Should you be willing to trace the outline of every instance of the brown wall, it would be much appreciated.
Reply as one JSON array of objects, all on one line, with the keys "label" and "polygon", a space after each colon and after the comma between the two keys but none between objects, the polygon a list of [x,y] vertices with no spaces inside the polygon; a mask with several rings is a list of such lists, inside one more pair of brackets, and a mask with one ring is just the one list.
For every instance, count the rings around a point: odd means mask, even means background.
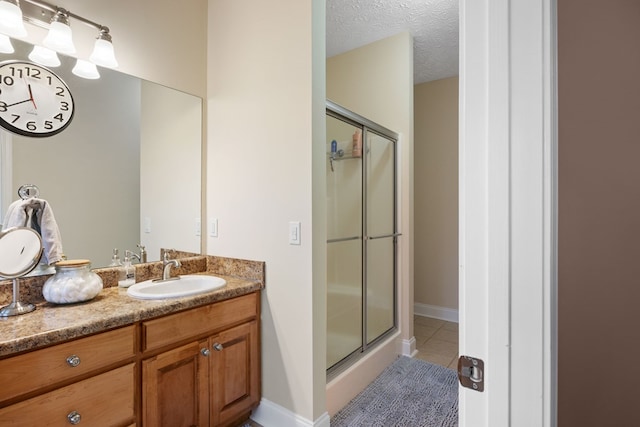
[{"label": "brown wall", "polygon": [[558,254],[558,332],[559,336],[558,411],[559,427],[588,426],[625,426],[640,425],[639,407],[640,351],[640,0],[558,0],[559,203]]}]

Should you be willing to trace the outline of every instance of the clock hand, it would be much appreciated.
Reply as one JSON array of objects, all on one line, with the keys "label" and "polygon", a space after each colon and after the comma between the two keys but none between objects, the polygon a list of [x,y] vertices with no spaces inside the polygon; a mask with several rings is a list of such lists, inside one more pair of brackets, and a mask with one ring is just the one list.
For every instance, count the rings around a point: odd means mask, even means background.
[{"label": "clock hand", "polygon": [[6,105],[6,107],[9,107],[23,103],[32,101],[31,99],[28,99],[14,103]]},{"label": "clock hand", "polygon": [[30,84],[28,84],[28,88],[30,97],[30,101],[32,102],[35,109],[37,109],[37,107],[35,101],[33,97],[32,89]]}]

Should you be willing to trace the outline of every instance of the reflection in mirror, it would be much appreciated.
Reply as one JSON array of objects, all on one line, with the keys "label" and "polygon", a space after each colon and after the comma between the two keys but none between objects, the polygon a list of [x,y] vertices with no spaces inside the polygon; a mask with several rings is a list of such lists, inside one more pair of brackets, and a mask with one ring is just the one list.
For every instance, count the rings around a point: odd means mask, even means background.
[{"label": "reflection in mirror", "polygon": [[5,278],[15,278],[25,275],[35,268],[42,254],[43,248],[40,236],[35,231],[30,228],[22,227],[16,227],[0,232],[0,277]]},{"label": "reflection in mirror", "polygon": [[18,278],[31,272],[38,263],[41,257],[43,251],[43,247],[41,239],[38,233],[34,229],[23,227],[15,227],[0,232],[0,278],[13,278],[13,289],[12,302],[7,306],[0,308],[0,315],[1,318],[29,313],[35,310],[35,306],[29,303],[23,304],[20,300]]},{"label": "reflection in mirror", "polygon": [[[67,258],[83,258],[91,260],[93,267],[107,266],[116,247],[122,256],[127,249],[138,253],[137,244],[145,245],[149,262],[159,260],[161,247],[200,253],[200,237],[195,228],[200,216],[201,180],[202,103],[200,98],[109,69],[99,68],[101,78],[97,80],[82,79],[70,73],[76,60],[59,54],[62,66],[51,69],[62,77],[72,92],[76,108],[71,125],[60,134],[46,138],[31,138],[15,135],[0,129],[0,221],[11,202],[18,198],[17,191],[22,184],[35,184],[39,189],[41,198],[47,200],[52,208],[61,233],[64,252]],[[0,54],[0,61],[20,59],[25,61],[33,46],[13,39],[15,54]]]}]

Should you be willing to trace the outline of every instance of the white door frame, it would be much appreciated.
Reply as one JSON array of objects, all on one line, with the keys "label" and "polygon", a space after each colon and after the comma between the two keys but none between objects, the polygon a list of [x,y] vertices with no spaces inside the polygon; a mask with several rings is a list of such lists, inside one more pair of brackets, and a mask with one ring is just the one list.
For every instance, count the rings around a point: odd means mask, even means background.
[{"label": "white door frame", "polygon": [[460,354],[477,357],[485,361],[485,392],[480,392],[460,387],[460,427],[555,426],[555,214],[555,0],[460,0],[460,224]]}]

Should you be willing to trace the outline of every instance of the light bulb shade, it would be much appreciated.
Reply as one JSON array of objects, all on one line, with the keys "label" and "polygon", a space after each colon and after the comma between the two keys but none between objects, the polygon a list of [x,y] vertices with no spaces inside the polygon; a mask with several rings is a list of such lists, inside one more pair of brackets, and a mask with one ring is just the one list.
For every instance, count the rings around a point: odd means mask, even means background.
[{"label": "light bulb shade", "polygon": [[55,51],[41,46],[35,46],[29,55],[29,59],[39,64],[51,67],[57,67],[61,65],[61,63]]},{"label": "light bulb shade", "polygon": [[97,65],[110,68],[116,68],[118,64],[114,54],[113,44],[109,41],[98,38],[95,43],[93,51],[89,58],[91,62]]},{"label": "light bulb shade", "polygon": [[44,46],[63,54],[74,54],[76,51],[72,38],[72,32],[70,26],[60,22],[51,22],[49,31],[43,42]]},{"label": "light bulb shade", "polygon": [[82,59],[78,59],[75,66],[72,70],[72,73],[80,77],[88,79],[97,79],[101,77],[96,67],[96,65],[88,61]]},{"label": "light bulb shade", "polygon": [[14,49],[8,36],[3,34],[0,34],[0,53],[2,53],[9,54],[14,53]]},{"label": "light bulb shade", "polygon": [[22,12],[19,6],[15,3],[4,0],[0,0],[0,32],[11,37],[26,37],[27,32],[24,26]]}]

